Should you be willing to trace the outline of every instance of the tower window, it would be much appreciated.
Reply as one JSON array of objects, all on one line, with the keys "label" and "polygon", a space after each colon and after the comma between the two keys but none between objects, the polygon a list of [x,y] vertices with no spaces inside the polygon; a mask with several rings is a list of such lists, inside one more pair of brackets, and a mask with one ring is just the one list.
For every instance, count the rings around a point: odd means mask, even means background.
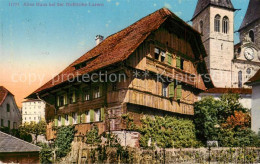
[{"label": "tower window", "polygon": [[254,34],[253,30],[250,30],[249,35],[251,42],[254,42]]},{"label": "tower window", "polygon": [[242,88],[242,71],[239,71],[238,74],[238,87],[241,88]]},{"label": "tower window", "polygon": [[201,19],[200,24],[200,31],[203,36],[203,21]]},{"label": "tower window", "polygon": [[220,17],[221,19],[220,15],[216,15],[214,21],[214,31],[216,32],[220,32]]},{"label": "tower window", "polygon": [[223,27],[222,28],[222,32],[227,34],[229,29],[229,21],[228,17],[225,16],[223,19],[222,25]]}]

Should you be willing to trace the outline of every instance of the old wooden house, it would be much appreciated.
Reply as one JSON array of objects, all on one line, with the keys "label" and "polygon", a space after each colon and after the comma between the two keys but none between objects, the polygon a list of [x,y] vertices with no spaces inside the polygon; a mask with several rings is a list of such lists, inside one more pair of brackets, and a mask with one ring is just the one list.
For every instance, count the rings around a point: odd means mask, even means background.
[{"label": "old wooden house", "polygon": [[[121,114],[129,113],[133,116],[135,124],[140,124],[140,119],[143,114],[154,115],[175,115],[192,116],[194,113],[193,105],[197,98],[197,96],[200,92],[213,87],[210,77],[207,73],[204,57],[206,57],[206,53],[202,43],[200,33],[195,30],[189,25],[179,18],[168,9],[163,8],[145,17],[126,28],[108,37],[92,49],[71,64],[57,76],[31,94],[26,98],[39,98],[46,101],[46,120],[48,124],[47,135],[48,140],[56,138],[51,126],[57,126],[74,124],[77,131],[77,135],[84,135],[94,125],[98,126],[100,133],[108,131],[122,131],[125,127],[122,122]],[[85,80],[90,76],[94,78],[90,80]]]}]

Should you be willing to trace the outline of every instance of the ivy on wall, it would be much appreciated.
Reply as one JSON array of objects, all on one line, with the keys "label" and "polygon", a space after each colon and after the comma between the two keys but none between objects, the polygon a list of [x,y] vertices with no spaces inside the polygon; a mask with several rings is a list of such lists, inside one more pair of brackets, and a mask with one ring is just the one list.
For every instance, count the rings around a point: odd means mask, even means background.
[{"label": "ivy on wall", "polygon": [[57,137],[55,141],[56,153],[57,158],[65,157],[71,150],[71,144],[74,138],[75,133],[75,129],[74,126],[60,126],[62,127],[57,127]]},{"label": "ivy on wall", "polygon": [[138,129],[141,134],[140,143],[141,147],[157,146],[163,148],[170,148],[195,147],[196,147],[202,144],[196,139],[195,130],[195,126],[192,120],[188,119],[181,118],[169,116],[163,117],[155,116],[157,117],[144,116],[142,120],[141,119],[142,125]]}]

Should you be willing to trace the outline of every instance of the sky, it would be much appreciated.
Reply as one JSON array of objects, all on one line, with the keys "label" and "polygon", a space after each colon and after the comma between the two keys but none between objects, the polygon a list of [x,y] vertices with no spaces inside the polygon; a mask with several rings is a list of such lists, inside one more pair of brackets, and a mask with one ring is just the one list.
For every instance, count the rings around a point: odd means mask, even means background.
[{"label": "sky", "polygon": [[[19,107],[24,98],[41,86],[64,69],[76,59],[95,46],[95,35],[102,34],[105,38],[114,33],[130,25],[145,16],[163,7],[167,7],[178,16],[182,19],[187,22],[191,19],[196,6],[197,0],[0,0],[0,86],[4,86],[15,95],[16,101]],[[235,12],[235,32],[239,28],[245,14],[249,0],[232,0],[234,7],[241,10]],[[84,3],[88,6],[66,6],[66,3]],[[239,34],[235,33],[235,43],[239,42],[238,38]]]}]

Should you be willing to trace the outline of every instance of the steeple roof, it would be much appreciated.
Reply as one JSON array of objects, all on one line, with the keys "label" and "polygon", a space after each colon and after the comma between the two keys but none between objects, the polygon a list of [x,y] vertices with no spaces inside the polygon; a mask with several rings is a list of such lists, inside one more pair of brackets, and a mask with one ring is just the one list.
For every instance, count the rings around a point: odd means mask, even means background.
[{"label": "steeple roof", "polygon": [[260,0],[250,0],[247,10],[246,14],[240,27],[239,31],[241,30],[250,24],[254,22],[259,19],[260,19]]},{"label": "steeple roof", "polygon": [[198,0],[196,8],[194,14],[192,18],[192,20],[200,13],[206,8],[210,5],[218,7],[225,8],[230,10],[234,10],[233,4],[232,4],[231,0]]}]

